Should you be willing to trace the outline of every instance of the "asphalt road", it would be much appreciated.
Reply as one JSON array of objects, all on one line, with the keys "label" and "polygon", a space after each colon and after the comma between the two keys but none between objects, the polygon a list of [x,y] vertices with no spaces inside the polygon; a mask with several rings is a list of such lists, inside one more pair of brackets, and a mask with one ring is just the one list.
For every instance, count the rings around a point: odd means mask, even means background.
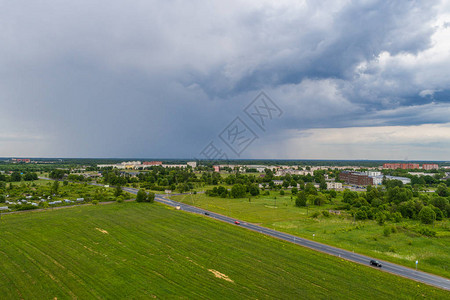
[{"label": "asphalt road", "polygon": [[[372,267],[369,263],[371,259],[376,259],[370,257],[317,242],[306,239],[260,226],[212,212],[193,206],[185,204],[166,198],[165,195],[157,194],[155,197],[155,201],[174,207],[180,207],[180,210],[198,214],[238,226],[251,230],[305,247],[344,259]],[[450,280],[439,276],[427,273],[384,261],[377,260],[383,264],[379,270],[384,271],[420,282],[441,288],[450,291]],[[125,187],[122,189],[135,195],[138,189]],[[240,221],[239,225],[235,224],[235,221]],[[206,211],[209,215],[204,215]],[[170,194],[173,196],[178,194]]]}]

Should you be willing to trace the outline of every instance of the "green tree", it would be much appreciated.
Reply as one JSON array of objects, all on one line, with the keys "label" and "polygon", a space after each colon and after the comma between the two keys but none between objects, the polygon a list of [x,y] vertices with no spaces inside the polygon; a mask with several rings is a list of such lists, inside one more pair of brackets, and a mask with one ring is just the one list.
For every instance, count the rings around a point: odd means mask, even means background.
[{"label": "green tree", "polygon": [[118,197],[122,195],[123,193],[123,191],[120,185],[118,185],[115,187],[114,196],[117,197]]},{"label": "green tree", "polygon": [[52,179],[62,179],[67,171],[66,170],[58,169],[54,169],[56,170],[52,170],[49,174],[49,177]]},{"label": "green tree", "polygon": [[28,172],[23,176],[23,179],[26,181],[30,181],[37,180],[38,178],[37,174],[36,173]]},{"label": "green tree", "polygon": [[358,220],[366,220],[368,218],[367,215],[366,211],[360,209],[356,211],[355,215],[355,219]]},{"label": "green tree", "polygon": [[447,198],[441,197],[433,197],[430,201],[429,203],[443,211],[444,211],[446,207],[449,202]]},{"label": "green tree", "polygon": [[319,188],[321,189],[319,190],[327,190],[327,185],[325,179],[322,179],[320,182]]},{"label": "green tree", "polygon": [[259,195],[260,193],[259,187],[256,185],[254,184],[249,186],[249,191],[250,195],[255,196]]},{"label": "green tree", "polygon": [[428,206],[424,206],[419,213],[419,215],[418,216],[422,223],[427,224],[433,224],[436,219],[436,214],[432,208]]},{"label": "green tree", "polygon": [[313,195],[317,195],[317,190],[314,185],[313,183],[307,183],[305,187],[305,192],[308,194]]},{"label": "green tree", "polygon": [[54,181],[52,185],[51,192],[53,194],[57,194],[59,190],[59,181]]},{"label": "green tree", "polygon": [[137,192],[136,197],[136,202],[145,202],[147,198],[147,195],[145,191],[141,189]]},{"label": "green tree", "polygon": [[358,194],[356,192],[352,191],[348,190],[350,189],[345,189],[344,191],[343,198],[343,202],[348,203],[353,203],[354,200],[358,198]]},{"label": "green tree", "polygon": [[326,202],[326,198],[321,194],[317,196],[316,196],[314,200],[314,204],[318,206],[321,206],[325,204]]},{"label": "green tree", "polygon": [[240,184],[234,184],[231,189],[231,196],[234,198],[243,198],[245,196],[246,192],[246,187],[244,185]]},{"label": "green tree", "polygon": [[22,180],[22,176],[20,172],[16,171],[12,173],[11,176],[11,181],[16,182],[20,182]]},{"label": "green tree", "polygon": [[155,198],[155,194],[151,192],[149,193],[148,194],[146,198],[146,202],[153,203]]},{"label": "green tree", "polygon": [[337,196],[337,192],[334,190],[330,190],[329,194],[331,198],[336,198]]},{"label": "green tree", "polygon": [[444,197],[448,197],[450,195],[449,190],[446,185],[447,184],[442,183],[440,184],[439,184],[436,190],[436,192],[439,196]]},{"label": "green tree", "polygon": [[294,187],[291,189],[291,191],[292,195],[296,195],[298,192],[298,188]]},{"label": "green tree", "polygon": [[299,207],[302,207],[306,206],[307,202],[307,197],[305,192],[304,191],[300,191],[297,196],[296,200],[295,205]]},{"label": "green tree", "polygon": [[442,211],[437,207],[435,207],[433,206],[432,208],[436,215],[436,221],[440,221],[443,220],[444,216]]}]

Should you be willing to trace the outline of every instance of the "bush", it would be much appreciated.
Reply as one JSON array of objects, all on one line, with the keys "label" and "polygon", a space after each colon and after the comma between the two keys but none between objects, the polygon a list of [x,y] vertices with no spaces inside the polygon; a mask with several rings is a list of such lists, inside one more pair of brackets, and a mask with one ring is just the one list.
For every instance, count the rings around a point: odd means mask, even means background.
[{"label": "bush", "polygon": [[146,198],[146,202],[153,203],[155,198],[155,194],[150,192],[150,194],[149,192]]},{"label": "bush", "polygon": [[124,201],[124,200],[123,196],[118,196],[120,197],[117,197],[116,201],[119,203],[123,203]]},{"label": "bush", "polygon": [[384,224],[386,220],[386,216],[384,212],[378,212],[376,215],[376,220],[379,225],[384,225]]},{"label": "bush", "polygon": [[141,189],[137,192],[136,198],[136,202],[145,202],[147,197],[147,195],[145,191]]},{"label": "bush", "polygon": [[401,221],[402,217],[402,216],[400,212],[396,212],[392,214],[392,218],[395,223],[397,223]]},{"label": "bush", "polygon": [[391,227],[391,232],[393,233],[397,233],[398,231],[396,227],[394,226]]},{"label": "bush", "polygon": [[433,230],[429,228],[425,227],[421,227],[415,231],[418,233],[426,236],[433,237],[437,236],[436,235],[436,231]]},{"label": "bush", "polygon": [[418,216],[421,222],[425,224],[433,224],[436,219],[436,214],[432,208],[428,206],[424,206],[420,211]]},{"label": "bush", "polygon": [[384,236],[388,237],[390,236],[391,230],[389,227],[384,227],[384,228],[383,232]]},{"label": "bush", "polygon": [[323,213],[322,214],[323,216],[328,218],[329,216],[330,218],[330,214],[329,211],[325,210],[321,212]]},{"label": "bush", "polygon": [[363,210],[360,209],[356,211],[355,215],[355,219],[358,220],[366,220],[367,218],[367,213]]},{"label": "bush", "polygon": [[297,196],[295,205],[299,207],[303,207],[306,206],[307,202],[307,198],[305,192],[303,191],[301,191]]},{"label": "bush", "polygon": [[319,212],[315,212],[311,215],[312,218],[316,218],[321,214]]},{"label": "bush", "polygon": [[38,208],[39,207],[34,206],[30,204],[26,204],[22,205],[16,205],[16,209],[19,211],[24,210],[30,210]]},{"label": "bush", "polygon": [[280,193],[281,196],[285,195],[285,191],[283,190],[281,190]]},{"label": "bush", "polygon": [[443,220],[444,216],[442,211],[437,207],[432,207],[432,208],[436,215],[436,221],[440,221]]},{"label": "bush", "polygon": [[326,200],[324,196],[323,195],[320,195],[316,196],[314,200],[314,204],[318,206],[321,206],[326,203]]},{"label": "bush", "polygon": [[97,200],[93,200],[92,203],[94,205],[96,205],[100,202]]},{"label": "bush", "polygon": [[345,204],[337,206],[336,209],[337,210],[350,210],[351,206],[350,204],[346,203]]}]

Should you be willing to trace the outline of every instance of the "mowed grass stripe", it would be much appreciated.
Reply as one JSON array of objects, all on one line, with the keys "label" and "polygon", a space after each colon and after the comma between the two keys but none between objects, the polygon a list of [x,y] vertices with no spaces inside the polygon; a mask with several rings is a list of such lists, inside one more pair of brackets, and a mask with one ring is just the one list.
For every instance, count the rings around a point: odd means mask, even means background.
[{"label": "mowed grass stripe", "polygon": [[[36,213],[3,216],[0,234],[1,282],[0,299],[56,298],[61,299],[76,297],[84,299],[150,298],[154,296],[159,298],[232,299],[239,298],[250,299],[355,298],[404,299],[417,298],[444,298],[449,296],[448,292],[313,251],[232,225],[171,209],[159,204],[124,203],[98,206],[90,206]],[[214,277],[214,272],[223,274],[232,281]]]}]

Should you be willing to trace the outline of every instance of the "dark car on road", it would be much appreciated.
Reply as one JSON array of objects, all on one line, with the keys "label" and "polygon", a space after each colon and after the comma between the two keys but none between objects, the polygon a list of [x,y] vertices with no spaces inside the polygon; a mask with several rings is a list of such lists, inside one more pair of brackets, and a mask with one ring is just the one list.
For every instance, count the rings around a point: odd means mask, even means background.
[{"label": "dark car on road", "polygon": [[382,264],[379,262],[375,260],[371,260],[370,263],[372,266],[381,267],[382,267]]},{"label": "dark car on road", "polygon": [[209,215],[209,213],[208,212],[204,212],[205,215]]}]

